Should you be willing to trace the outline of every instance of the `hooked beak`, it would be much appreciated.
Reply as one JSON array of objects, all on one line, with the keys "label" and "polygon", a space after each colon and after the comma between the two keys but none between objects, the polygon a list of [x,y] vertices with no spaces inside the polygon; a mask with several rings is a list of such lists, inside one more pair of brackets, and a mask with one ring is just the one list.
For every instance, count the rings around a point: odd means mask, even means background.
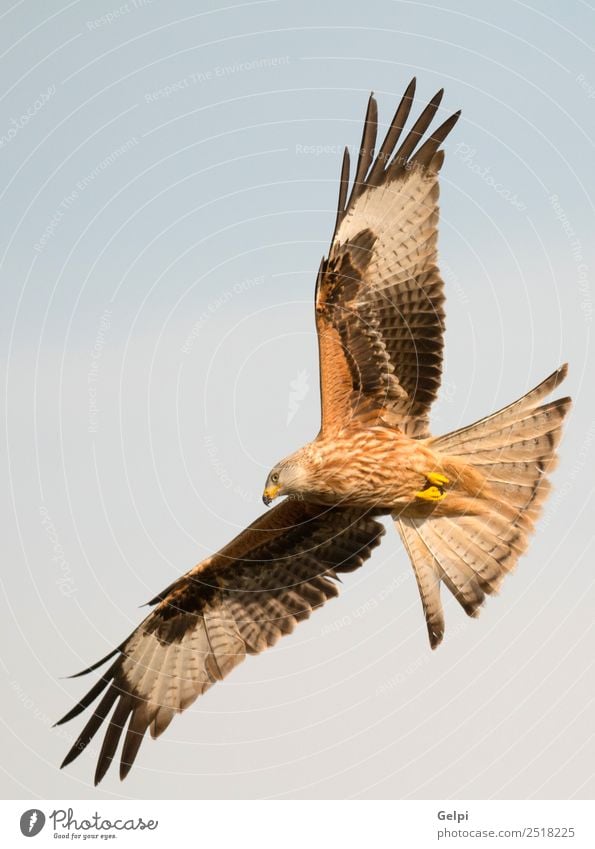
[{"label": "hooked beak", "polygon": [[280,490],[280,486],[275,485],[267,487],[264,491],[262,499],[267,508],[273,501],[277,496]]}]

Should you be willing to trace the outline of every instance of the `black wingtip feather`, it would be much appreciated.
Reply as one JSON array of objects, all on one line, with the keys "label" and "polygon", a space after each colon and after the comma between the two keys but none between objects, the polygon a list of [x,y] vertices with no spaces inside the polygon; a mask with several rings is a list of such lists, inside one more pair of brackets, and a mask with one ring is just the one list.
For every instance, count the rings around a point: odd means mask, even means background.
[{"label": "black wingtip feather", "polygon": [[433,158],[442,143],[459,118],[460,110],[446,120],[422,145],[416,155],[412,155],[428,129],[444,96],[444,88],[439,89],[423,110],[405,137],[400,147],[394,151],[409,117],[416,89],[416,78],[413,77],[405,90],[376,158],[374,156],[376,141],[378,117],[377,104],[372,91],[369,98],[355,174],[348,198],[349,166],[348,154],[344,154],[337,212],[333,241],[343,219],[354,202],[365,190],[367,186],[380,184],[385,179],[392,180],[402,173],[403,168],[415,164],[425,167],[440,165]]},{"label": "black wingtip feather", "polygon": [[62,718],[55,722],[53,727],[59,726],[68,722],[77,716],[87,708],[103,691],[109,683],[111,679],[106,677],[99,680],[91,690],[66,714]]},{"label": "black wingtip feather", "polygon": [[85,749],[103,723],[117,698],[120,694],[117,688],[112,686],[106,693],[82,731],[62,762],[61,767],[62,768],[68,765],[78,757]]},{"label": "black wingtip feather", "polygon": [[66,677],[66,678],[71,679],[77,678],[87,674],[97,669],[114,656],[122,651],[126,641],[125,641],[105,656],[87,668],[83,670]]},{"label": "black wingtip feather", "polygon": [[129,773],[135,761],[142,742],[145,736],[148,726],[147,717],[139,707],[133,713],[126,733],[121,756],[119,772],[120,780],[124,780]]},{"label": "black wingtip feather", "polygon": [[[350,162],[350,156],[348,147],[345,147],[343,157],[340,180],[336,219],[333,238],[341,222],[345,212],[347,200],[349,182]],[[323,256],[321,264],[321,269],[325,259]]]},{"label": "black wingtip feather", "polygon": [[426,167],[432,164],[433,157],[437,153],[439,148],[456,124],[461,114],[460,109],[441,124],[424,143],[415,154],[410,161],[411,165],[418,165]]},{"label": "black wingtip feather", "polygon": [[434,96],[423,110],[404,140],[401,146],[395,154],[393,162],[391,165],[395,164],[400,167],[406,162],[427,130],[433,119],[444,95],[444,89],[440,89]]},{"label": "black wingtip feather", "polygon": [[407,87],[400,101],[379,151],[368,176],[368,182],[372,185],[377,184],[385,173],[385,169],[391,157],[409,116],[414,99],[416,84],[415,76]]},{"label": "black wingtip feather", "polygon": [[365,177],[371,164],[374,160],[374,156],[377,133],[378,109],[376,101],[372,94],[369,99],[364,124],[356,169],[350,202],[358,196],[365,189]]},{"label": "black wingtip feather", "polygon": [[98,760],[94,780],[95,786],[103,779],[113,761],[117,747],[129,717],[133,709],[133,698],[122,696],[116,707],[105,734]]}]

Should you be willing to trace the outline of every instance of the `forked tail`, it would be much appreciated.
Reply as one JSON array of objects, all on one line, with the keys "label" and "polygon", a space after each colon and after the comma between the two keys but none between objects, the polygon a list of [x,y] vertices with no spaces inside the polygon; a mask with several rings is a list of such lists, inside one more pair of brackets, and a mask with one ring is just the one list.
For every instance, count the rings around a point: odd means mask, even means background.
[{"label": "forked tail", "polygon": [[566,364],[520,399],[499,411],[469,426],[434,439],[432,445],[435,450],[475,467],[485,478],[489,487],[488,510],[479,515],[417,519],[397,518],[396,523],[414,567],[433,649],[441,642],[444,632],[444,621],[439,584],[445,584],[470,616],[476,616],[487,594],[497,591],[505,575],[513,569],[519,557],[527,548],[528,540],[550,487],[547,477],[554,467],[562,423],[572,401],[567,397],[540,405],[543,399],[555,389],[566,376],[567,369]]}]

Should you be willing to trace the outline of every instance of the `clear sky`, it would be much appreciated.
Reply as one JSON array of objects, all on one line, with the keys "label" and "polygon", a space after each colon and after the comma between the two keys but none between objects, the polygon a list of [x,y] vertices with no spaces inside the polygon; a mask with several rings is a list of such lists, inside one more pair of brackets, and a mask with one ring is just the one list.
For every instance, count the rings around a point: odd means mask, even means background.
[{"label": "clear sky", "polygon": [[[592,142],[595,69],[588,43],[594,16],[587,3],[370,0],[366,3],[265,1],[220,6],[214,2],[29,2],[3,3],[0,32],[1,335],[6,407],[2,462],[3,561],[2,580],[3,794],[12,797],[217,797],[556,798],[593,796],[593,479],[595,431],[593,392],[593,155]],[[315,273],[332,231],[342,147],[357,147],[367,96],[375,90],[384,125],[413,74],[418,77],[418,108],[444,85],[441,118],[462,107],[463,116],[449,139],[442,183],[440,257],[448,295],[445,382],[432,419],[436,434],[469,423],[521,395],[567,359],[575,407],[566,431],[555,486],[529,553],[474,622],[446,598],[447,635],[438,652],[430,653],[412,568],[392,526],[365,569],[346,577],[341,595],[271,651],[247,662],[180,717],[157,743],[147,740],[126,783],[111,773],[97,791],[92,788],[95,746],[66,771],[56,769],[81,723],[50,729],[92,681],[63,679],[106,653],[137,625],[142,603],[260,514],[263,480],[274,462],[316,434],[320,415],[312,301]]]}]

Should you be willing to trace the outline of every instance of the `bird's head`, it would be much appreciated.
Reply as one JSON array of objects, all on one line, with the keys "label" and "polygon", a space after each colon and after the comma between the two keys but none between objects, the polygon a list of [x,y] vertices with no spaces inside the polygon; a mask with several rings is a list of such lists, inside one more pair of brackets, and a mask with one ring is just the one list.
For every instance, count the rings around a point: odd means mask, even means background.
[{"label": "bird's head", "polygon": [[277,498],[283,496],[300,497],[307,485],[307,471],[304,464],[296,454],[276,464],[271,470],[267,478],[263,494],[263,501],[267,507]]}]

